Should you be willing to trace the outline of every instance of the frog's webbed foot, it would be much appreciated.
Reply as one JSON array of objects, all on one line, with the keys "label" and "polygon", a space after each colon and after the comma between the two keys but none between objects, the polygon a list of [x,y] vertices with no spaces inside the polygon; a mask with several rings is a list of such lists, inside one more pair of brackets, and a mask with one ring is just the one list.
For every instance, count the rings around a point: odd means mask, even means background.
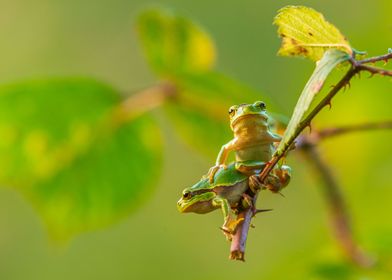
[{"label": "frog's webbed foot", "polygon": [[243,221],[243,218],[238,219],[235,214],[233,210],[231,208],[229,203],[227,199],[218,196],[214,198],[213,203],[214,204],[221,207],[224,217],[224,223],[221,228],[228,241],[232,239],[232,235],[234,234],[239,223]]},{"label": "frog's webbed foot", "polygon": [[264,187],[264,185],[260,179],[258,175],[253,175],[249,177],[249,187],[253,193],[257,193],[258,191]]},{"label": "frog's webbed foot", "polygon": [[282,166],[273,170],[269,175],[266,180],[266,188],[271,191],[275,193],[279,193],[282,195],[280,192],[283,188],[287,186],[290,180],[291,176],[291,169],[290,167],[286,165],[282,165]]},{"label": "frog's webbed foot", "polygon": [[223,165],[216,165],[210,168],[206,176],[207,177],[209,178],[209,182],[212,183],[214,182],[214,177],[217,171],[221,168],[225,168],[225,169],[227,168],[226,165],[222,164]]},{"label": "frog's webbed foot", "polygon": [[281,189],[283,189],[289,183],[291,176],[291,168],[285,165],[284,165],[279,168],[274,169],[268,176],[263,183],[260,179],[258,175],[254,175],[249,177],[249,186],[250,188],[254,193],[261,189],[267,189],[274,193],[280,193]]},{"label": "frog's webbed foot", "polygon": [[220,228],[228,241],[231,241],[232,239],[233,234],[236,232],[237,226],[245,219],[243,218],[237,219],[233,219],[233,218],[229,216],[227,217],[226,217],[225,221],[221,228]]}]

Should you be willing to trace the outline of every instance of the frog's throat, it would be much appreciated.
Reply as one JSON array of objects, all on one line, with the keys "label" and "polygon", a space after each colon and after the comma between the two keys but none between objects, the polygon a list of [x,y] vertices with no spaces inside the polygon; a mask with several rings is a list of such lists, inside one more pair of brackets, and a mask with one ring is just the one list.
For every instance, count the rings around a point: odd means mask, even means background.
[{"label": "frog's throat", "polygon": [[194,204],[199,202],[210,201],[217,196],[216,195],[213,191],[208,191],[210,192],[206,192],[192,196],[190,199],[186,199],[182,198],[177,202],[177,207],[180,212],[186,212],[187,208],[188,208]]},{"label": "frog's throat", "polygon": [[266,121],[267,121],[269,117],[265,111],[263,112],[250,112],[246,114],[233,119],[230,123],[231,128],[233,129],[233,128],[238,121],[249,117],[249,115],[256,115],[261,117]]}]

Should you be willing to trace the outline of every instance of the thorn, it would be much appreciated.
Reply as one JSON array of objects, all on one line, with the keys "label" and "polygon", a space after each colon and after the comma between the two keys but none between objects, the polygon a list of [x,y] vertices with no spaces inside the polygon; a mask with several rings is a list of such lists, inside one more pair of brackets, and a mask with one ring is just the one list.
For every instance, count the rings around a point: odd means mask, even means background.
[{"label": "thorn", "polygon": [[361,71],[357,72],[358,78],[361,78],[361,72],[359,72]]},{"label": "thorn", "polygon": [[312,127],[310,122],[307,126],[308,128],[309,126],[309,133],[312,133]]},{"label": "thorn", "polygon": [[255,228],[255,225],[251,224],[250,225],[251,228]]},{"label": "thorn", "polygon": [[347,86],[349,90],[351,88],[351,84],[348,80],[348,83],[347,81],[343,87],[344,91],[346,91]]},{"label": "thorn", "polygon": [[287,198],[280,192],[278,192],[278,195],[279,193],[282,197]]},{"label": "thorn", "polygon": [[257,209],[254,211],[254,215],[252,216],[254,216],[259,213],[272,211],[274,209]]},{"label": "thorn", "polygon": [[329,106],[329,110],[331,110],[332,106],[331,100],[330,99],[326,105]]}]

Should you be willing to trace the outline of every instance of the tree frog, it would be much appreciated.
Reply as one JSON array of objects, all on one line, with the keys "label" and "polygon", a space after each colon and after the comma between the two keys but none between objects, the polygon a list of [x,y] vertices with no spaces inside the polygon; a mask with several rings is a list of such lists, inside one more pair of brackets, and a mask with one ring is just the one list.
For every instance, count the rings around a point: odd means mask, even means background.
[{"label": "tree frog", "polygon": [[[260,100],[252,104],[243,104],[231,106],[229,110],[230,126],[234,134],[234,138],[223,146],[218,155],[215,166],[210,169],[207,175],[211,183],[213,182],[215,173],[221,168],[225,168],[225,163],[230,151],[235,151],[235,168],[242,173],[251,177],[250,187],[254,190],[256,188],[260,188],[261,184],[254,175],[260,173],[271,158],[275,148],[274,143],[281,140],[280,136],[271,132],[269,129],[268,121],[269,117],[266,111],[266,104]],[[282,188],[288,184],[290,177],[290,168],[284,165],[283,166],[275,168],[267,179],[267,183],[263,186],[274,192],[278,192]]]},{"label": "tree frog", "polygon": [[[209,178],[204,177],[197,183],[191,187],[185,189],[180,199],[177,203],[178,210],[181,212],[192,212],[201,214],[210,212],[221,207],[224,217],[224,223],[221,229],[229,240],[231,238],[231,234],[235,232],[236,227],[241,220],[236,219],[236,214],[233,209],[238,207],[240,203],[247,201],[245,193],[248,188],[248,177],[244,174],[238,171],[235,166],[237,164],[233,163],[224,168],[220,167],[214,175],[214,181],[210,182]],[[248,207],[249,203],[245,206]]]}]

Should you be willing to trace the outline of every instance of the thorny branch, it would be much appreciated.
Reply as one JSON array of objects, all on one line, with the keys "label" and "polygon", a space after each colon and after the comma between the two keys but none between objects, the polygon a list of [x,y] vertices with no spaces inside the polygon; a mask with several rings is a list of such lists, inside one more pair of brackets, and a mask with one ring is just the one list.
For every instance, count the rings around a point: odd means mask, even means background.
[{"label": "thorny branch", "polygon": [[[310,126],[312,120],[323,108],[331,104],[332,98],[343,88],[348,85],[354,76],[362,71],[367,71],[373,74],[379,74],[385,76],[392,76],[392,71],[363,64],[367,63],[371,63],[383,60],[386,61],[392,57],[392,53],[387,55],[375,57],[363,60],[357,60],[353,57],[349,60],[351,64],[350,68],[340,80],[327,94],[320,102],[302,121],[295,131],[292,137],[288,139],[282,152],[275,155],[266,166],[259,176],[260,180],[264,181],[275,166],[293,147],[296,139],[303,131],[306,127]],[[319,165],[319,172],[323,178],[329,180],[326,184],[326,191],[329,187],[329,195],[328,200],[334,205],[340,206],[335,208],[334,214],[335,222],[336,230],[339,234],[340,240],[343,247],[353,261],[361,266],[370,264],[365,258],[359,255],[359,252],[354,245],[347,245],[352,243],[351,232],[348,227],[349,223],[346,218],[346,214],[342,214],[342,216],[337,216],[337,209],[342,210],[342,213],[346,213],[345,207],[341,200],[337,195],[338,186],[332,178],[331,180],[329,169]],[[234,234],[231,246],[231,251],[230,258],[244,261],[245,246],[252,217],[253,217],[251,208],[243,210],[238,215],[245,218],[239,230]],[[254,197],[254,202],[256,205],[257,194]],[[314,163],[320,163],[319,161]],[[345,241],[342,241],[344,237]]]},{"label": "thorny branch", "polygon": [[[379,129],[392,129],[392,121],[379,122],[353,125],[335,128],[330,128],[312,132],[308,135],[297,139],[306,127],[308,127],[313,119],[322,109],[330,104],[332,99],[339,91],[350,83],[351,78],[363,71],[370,72],[372,75],[377,74],[385,76],[392,76],[392,71],[376,67],[370,66],[365,64],[381,61],[387,62],[392,57],[392,53],[388,54],[361,60],[350,59],[351,67],[339,82],[335,85],[315,108],[304,119],[297,128],[294,134],[287,142],[282,153],[274,156],[260,175],[261,180],[265,179],[275,166],[293,147],[296,140],[297,140],[296,146],[308,156],[309,160],[314,166],[324,182],[324,190],[328,204],[330,208],[333,223],[337,238],[342,248],[349,258],[360,266],[368,266],[373,262],[363,254],[354,241],[351,230],[350,223],[344,201],[338,184],[331,173],[328,167],[322,160],[317,150],[316,144],[323,139],[351,132]],[[155,108],[160,106],[169,99],[179,97],[176,86],[172,83],[168,82],[164,82],[133,95],[123,101],[121,105],[114,111],[112,121],[117,126],[133,119]],[[242,211],[238,214],[238,218],[244,219],[239,225],[232,239],[230,259],[239,260],[244,261],[245,248],[249,229],[251,225],[251,221],[255,214],[251,207]],[[254,206],[256,205],[258,194],[257,192],[252,198]]]}]

